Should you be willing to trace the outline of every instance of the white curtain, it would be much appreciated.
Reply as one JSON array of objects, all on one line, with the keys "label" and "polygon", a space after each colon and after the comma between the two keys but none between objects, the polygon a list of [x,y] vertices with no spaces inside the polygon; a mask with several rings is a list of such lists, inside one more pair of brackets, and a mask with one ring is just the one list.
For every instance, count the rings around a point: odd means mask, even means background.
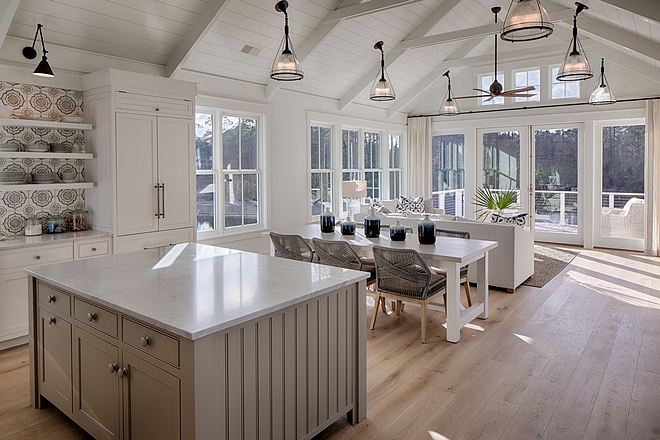
[{"label": "white curtain", "polygon": [[412,197],[416,197],[421,195],[425,198],[430,198],[432,190],[431,171],[432,171],[431,122],[431,117],[408,118],[407,134],[408,144],[408,185],[407,196]]},{"label": "white curtain", "polygon": [[660,100],[647,100],[647,107],[646,132],[646,151],[645,184],[646,225],[645,242],[645,255],[660,256],[660,212],[657,211],[660,206]]}]

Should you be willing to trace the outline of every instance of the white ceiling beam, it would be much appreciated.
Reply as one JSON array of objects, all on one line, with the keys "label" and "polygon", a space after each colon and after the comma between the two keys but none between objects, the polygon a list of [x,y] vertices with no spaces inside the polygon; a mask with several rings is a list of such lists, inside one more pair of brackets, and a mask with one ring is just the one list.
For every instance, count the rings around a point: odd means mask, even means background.
[{"label": "white ceiling beam", "polygon": [[181,43],[174,51],[165,67],[166,76],[171,77],[178,71],[187,60],[195,49],[201,42],[222,14],[231,0],[211,0],[206,9],[201,15],[191,30],[184,38]]},{"label": "white ceiling beam", "polygon": [[660,24],[660,9],[657,0],[600,0],[604,3],[606,3],[615,7],[654,21]]},{"label": "white ceiling beam", "polygon": [[[410,38],[415,39],[422,37],[427,33],[451,11],[461,0],[447,0],[419,26],[406,37],[406,39]],[[380,70],[379,64],[371,73],[365,76],[355,85],[340,99],[339,106],[339,110],[343,110],[347,106],[368,86],[369,86]],[[390,65],[405,53],[405,49],[398,49],[396,48],[387,54],[387,62]]]},{"label": "white ceiling beam", "polygon": [[660,44],[617,27],[609,25],[598,20],[588,17],[581,17],[578,22],[578,26],[579,30],[609,41],[622,47],[646,56],[660,62]]},{"label": "white ceiling beam", "polygon": [[371,0],[366,2],[342,7],[334,10],[325,17],[322,23],[331,23],[339,20],[350,19],[402,6],[419,2],[420,0]]},{"label": "white ceiling beam", "polygon": [[0,48],[4,42],[7,33],[17,9],[20,0],[9,0],[0,2]]},{"label": "white ceiling beam", "polygon": [[[298,49],[296,53],[299,63],[302,63],[331,33],[343,20],[339,20],[328,23],[323,22],[317,28],[305,41]],[[268,100],[274,93],[280,89],[283,85],[281,81],[270,80],[266,86],[265,97]],[[348,0],[343,3],[345,8],[351,7],[351,5],[357,4],[362,0]],[[328,15],[333,13],[335,11],[331,11]]]},{"label": "white ceiling beam", "polygon": [[[465,58],[467,54],[477,46],[484,38],[475,38],[466,42],[457,50],[440,64],[436,69],[417,84],[402,97],[397,98],[387,111],[387,115],[388,119],[391,118],[439,79],[441,75],[444,71],[443,66],[448,62]],[[442,73],[438,74],[438,70],[442,70]]]}]

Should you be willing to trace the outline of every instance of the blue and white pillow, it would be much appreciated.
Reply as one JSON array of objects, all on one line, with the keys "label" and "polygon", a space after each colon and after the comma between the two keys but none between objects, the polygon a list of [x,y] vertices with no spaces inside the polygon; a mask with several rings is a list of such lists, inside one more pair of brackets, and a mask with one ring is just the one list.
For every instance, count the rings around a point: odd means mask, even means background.
[{"label": "blue and white pillow", "polygon": [[424,213],[424,201],[423,196],[416,197],[416,198],[401,196],[397,204],[396,209],[397,213],[407,213],[405,212],[414,213]]}]

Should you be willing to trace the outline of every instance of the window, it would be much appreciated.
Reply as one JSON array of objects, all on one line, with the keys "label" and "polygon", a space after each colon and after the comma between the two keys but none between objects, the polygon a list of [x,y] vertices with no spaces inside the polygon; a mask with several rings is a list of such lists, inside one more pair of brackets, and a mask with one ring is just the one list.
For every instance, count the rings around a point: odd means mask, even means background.
[{"label": "window", "polygon": [[[480,88],[484,91],[489,91],[490,85],[494,82],[493,75],[482,75],[481,78],[481,83]],[[504,104],[504,97],[496,97],[492,99],[486,97],[481,99],[481,105],[499,105]],[[504,74],[498,74],[497,77],[498,82],[504,87]]]},{"label": "window", "polygon": [[389,139],[389,199],[398,199],[401,195],[402,181],[402,174],[403,172],[401,164],[401,158],[400,135],[390,134]]},{"label": "window", "polygon": [[381,179],[380,144],[380,133],[374,132],[370,132],[364,131],[364,159],[365,179],[367,183],[367,198],[374,199],[381,199]]},{"label": "window", "polygon": [[359,149],[359,130],[344,129],[342,132],[342,181],[355,180],[360,180],[361,172],[360,172]]},{"label": "window", "polygon": [[531,97],[516,97],[514,102],[540,101],[540,70],[536,70],[522,71],[514,72],[514,81],[516,89],[523,88],[530,86],[534,86],[536,90],[529,93],[535,93],[535,95]]},{"label": "window", "polygon": [[225,114],[217,110],[204,110],[196,113],[196,203],[198,232],[219,231],[240,227],[260,224],[260,171],[259,167],[260,133],[259,118]]},{"label": "window", "polygon": [[444,209],[446,214],[464,216],[465,179],[464,160],[464,134],[459,134],[432,136],[432,181],[433,207]]},{"label": "window", "polygon": [[312,215],[319,215],[324,211],[326,207],[332,209],[332,188],[333,174],[331,158],[332,132],[332,128],[324,126],[312,125],[311,130],[311,197]]},{"label": "window", "polygon": [[551,82],[552,80],[551,89],[551,99],[579,98],[580,98],[580,85],[579,81],[570,81],[572,82],[558,81],[556,78],[559,68],[560,67],[555,67],[551,69]]}]

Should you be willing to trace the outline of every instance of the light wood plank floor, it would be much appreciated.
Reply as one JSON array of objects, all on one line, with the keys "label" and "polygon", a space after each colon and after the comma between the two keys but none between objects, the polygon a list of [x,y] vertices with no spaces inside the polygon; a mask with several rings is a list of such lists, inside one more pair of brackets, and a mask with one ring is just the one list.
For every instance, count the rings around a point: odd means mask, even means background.
[{"label": "light wood plank floor", "polygon": [[[461,342],[453,345],[445,341],[443,312],[430,312],[426,345],[420,343],[419,308],[408,306],[401,315],[379,315],[375,331],[368,331],[368,418],[353,427],[342,419],[319,435],[316,439],[514,439],[660,439],[660,259],[627,252],[581,250],[577,258],[561,273],[542,289],[522,286],[513,294],[491,289],[490,319],[473,321],[472,326],[461,331]],[[89,439],[87,435],[56,409],[34,410],[29,407],[27,346],[0,351],[0,439]],[[367,306],[366,326],[373,309]]]}]

